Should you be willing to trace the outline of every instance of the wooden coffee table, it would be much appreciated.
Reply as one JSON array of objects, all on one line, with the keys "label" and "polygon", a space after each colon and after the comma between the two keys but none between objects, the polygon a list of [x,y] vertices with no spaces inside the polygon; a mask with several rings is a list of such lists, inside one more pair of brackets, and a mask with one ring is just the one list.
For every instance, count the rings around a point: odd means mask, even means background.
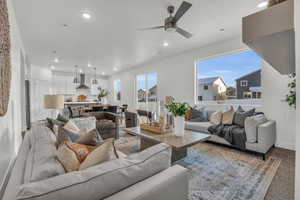
[{"label": "wooden coffee table", "polygon": [[187,148],[201,142],[208,140],[211,136],[207,134],[188,130],[185,130],[185,133],[183,137],[181,137],[175,136],[174,132],[163,134],[157,134],[147,131],[142,130],[138,127],[135,127],[131,128],[124,128],[124,131],[129,134],[135,135],[140,137],[140,144],[141,150],[143,150],[147,148],[155,145],[159,143],[165,143],[171,146],[172,148],[172,162],[174,162],[183,158],[187,156]]}]

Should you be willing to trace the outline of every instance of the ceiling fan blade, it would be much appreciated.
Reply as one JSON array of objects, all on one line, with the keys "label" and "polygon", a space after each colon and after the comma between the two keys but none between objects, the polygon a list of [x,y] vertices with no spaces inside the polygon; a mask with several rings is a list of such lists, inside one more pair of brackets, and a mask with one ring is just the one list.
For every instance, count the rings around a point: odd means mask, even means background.
[{"label": "ceiling fan blade", "polygon": [[142,31],[145,30],[154,30],[158,29],[165,28],[165,26],[157,26],[153,27],[145,28],[137,29]]},{"label": "ceiling fan blade", "polygon": [[179,8],[176,13],[174,17],[175,22],[179,21],[180,18],[191,8],[192,4],[188,2],[184,1]]},{"label": "ceiling fan blade", "polygon": [[188,39],[192,37],[193,35],[190,33],[178,27],[177,26],[176,32],[177,32],[183,36]]}]

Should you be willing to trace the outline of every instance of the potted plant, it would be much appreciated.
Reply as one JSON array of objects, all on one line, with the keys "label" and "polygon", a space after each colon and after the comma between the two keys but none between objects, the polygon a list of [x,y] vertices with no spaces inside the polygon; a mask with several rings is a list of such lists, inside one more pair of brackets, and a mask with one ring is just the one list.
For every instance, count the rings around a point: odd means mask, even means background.
[{"label": "potted plant", "polygon": [[103,98],[109,95],[109,91],[100,87],[99,86],[98,91],[99,89],[98,100],[101,102]]},{"label": "potted plant", "polygon": [[190,108],[189,104],[185,103],[177,102],[173,102],[164,106],[168,109],[169,113],[170,112],[174,115],[174,119],[175,133],[176,136],[183,136],[184,134],[185,122],[185,118],[184,118],[186,113]]}]

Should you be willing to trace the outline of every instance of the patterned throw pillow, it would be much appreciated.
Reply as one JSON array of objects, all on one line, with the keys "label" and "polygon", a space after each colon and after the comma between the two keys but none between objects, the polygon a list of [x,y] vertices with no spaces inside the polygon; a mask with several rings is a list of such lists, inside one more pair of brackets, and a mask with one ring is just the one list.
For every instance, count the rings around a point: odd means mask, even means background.
[{"label": "patterned throw pillow", "polygon": [[82,163],[91,151],[92,152],[96,147],[97,146],[92,146],[80,144],[69,142],[64,143],[68,146],[68,148],[72,150],[76,155],[79,162]]},{"label": "patterned throw pillow", "polygon": [[87,155],[87,156],[81,165],[80,164],[79,170],[83,170],[88,168],[102,163],[107,161],[117,159],[118,157],[116,150],[114,146],[114,139],[112,138],[104,140],[101,144],[100,143],[97,147],[97,148]]},{"label": "patterned throw pillow", "polygon": [[58,159],[65,168],[66,172],[70,172],[79,170],[83,170],[110,160],[113,160],[119,158],[114,145],[114,139],[110,138],[102,142],[97,146],[93,146],[78,144],[70,142],[65,142],[58,148],[57,155]]},{"label": "patterned throw pillow", "polygon": [[69,172],[76,171],[79,169],[80,165],[80,163],[78,159],[77,160],[77,155],[75,154],[73,150],[71,150],[65,143],[61,145],[60,145],[57,151],[57,157],[58,159],[64,167],[66,172]]},{"label": "patterned throw pillow", "polygon": [[229,110],[223,112],[222,119],[222,124],[227,125],[231,125],[233,122],[234,117],[235,113],[234,108],[231,106]]},{"label": "patterned throw pillow", "polygon": [[221,124],[222,120],[222,111],[217,111],[213,113],[212,112],[210,119],[210,121],[211,123],[216,125]]}]

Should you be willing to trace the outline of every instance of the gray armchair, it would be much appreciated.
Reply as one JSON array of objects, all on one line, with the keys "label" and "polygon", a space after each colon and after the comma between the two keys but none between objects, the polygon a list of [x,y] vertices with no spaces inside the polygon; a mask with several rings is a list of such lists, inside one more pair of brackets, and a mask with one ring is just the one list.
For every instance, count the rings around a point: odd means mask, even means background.
[{"label": "gray armchair", "polygon": [[112,138],[118,139],[119,137],[119,126],[120,116],[114,113],[106,112],[88,112],[90,113],[85,113],[81,115],[87,117],[94,116],[96,119],[96,127],[100,134],[103,139]]}]

